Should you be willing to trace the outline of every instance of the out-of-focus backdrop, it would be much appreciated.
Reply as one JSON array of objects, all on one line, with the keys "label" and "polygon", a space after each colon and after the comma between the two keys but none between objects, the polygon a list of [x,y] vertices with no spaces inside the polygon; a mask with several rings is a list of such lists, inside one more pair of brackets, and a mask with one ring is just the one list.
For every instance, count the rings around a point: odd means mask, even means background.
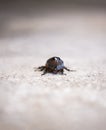
[{"label": "out-of-focus backdrop", "polygon": [[[0,0],[0,129],[3,130],[101,130],[105,130],[106,128],[106,54],[106,0]],[[41,72],[34,72],[34,68],[45,64],[46,60],[53,56],[60,56],[64,61],[66,67],[77,71],[71,72],[66,72],[65,70],[66,75],[58,75],[46,74],[45,76],[41,76]]]}]

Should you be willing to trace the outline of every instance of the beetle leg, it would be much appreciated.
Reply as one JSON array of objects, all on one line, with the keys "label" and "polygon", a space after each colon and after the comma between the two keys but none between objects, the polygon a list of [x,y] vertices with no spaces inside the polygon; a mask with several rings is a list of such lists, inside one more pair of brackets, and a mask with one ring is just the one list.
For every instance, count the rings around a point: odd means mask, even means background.
[{"label": "beetle leg", "polygon": [[39,70],[42,71],[46,68],[45,66],[42,66],[38,67]]},{"label": "beetle leg", "polygon": [[64,67],[65,70],[69,71],[71,70],[66,67]]},{"label": "beetle leg", "polygon": [[67,75],[64,73],[64,69],[63,69],[60,71],[62,75]]},{"label": "beetle leg", "polygon": [[47,72],[47,70],[46,67],[43,73],[43,74],[40,75],[45,75]]},{"label": "beetle leg", "polygon": [[65,67],[63,68],[66,69],[68,71],[75,72],[77,70],[71,70]]},{"label": "beetle leg", "polygon": [[60,71],[63,76],[64,71],[62,68]]}]

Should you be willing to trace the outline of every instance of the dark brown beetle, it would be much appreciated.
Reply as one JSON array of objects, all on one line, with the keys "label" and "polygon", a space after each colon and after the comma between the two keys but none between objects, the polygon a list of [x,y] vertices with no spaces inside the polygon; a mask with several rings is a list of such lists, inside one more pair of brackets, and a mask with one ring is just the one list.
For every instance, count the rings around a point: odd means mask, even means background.
[{"label": "dark brown beetle", "polygon": [[68,71],[70,71],[70,69],[69,69],[64,66],[64,62],[58,57],[53,57],[49,59],[48,59],[45,65],[46,66],[41,66],[37,68],[38,70],[43,71],[43,72],[42,76],[43,75],[47,73],[51,73],[56,74],[58,73],[63,74],[64,73],[64,69]]}]

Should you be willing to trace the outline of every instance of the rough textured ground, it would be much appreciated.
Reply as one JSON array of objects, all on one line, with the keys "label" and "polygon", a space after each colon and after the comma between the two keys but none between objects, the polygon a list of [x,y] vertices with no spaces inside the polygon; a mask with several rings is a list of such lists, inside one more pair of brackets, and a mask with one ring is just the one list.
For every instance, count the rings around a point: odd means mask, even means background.
[{"label": "rough textured ground", "polygon": [[[24,17],[19,16],[17,17],[11,16],[7,13],[5,19],[7,18],[8,22],[5,20],[5,28],[3,27],[0,40],[0,129],[3,130],[101,130],[106,130],[106,12],[103,10],[92,10],[73,10],[50,12],[46,12],[41,15],[36,16]],[[64,61],[66,66],[77,71],[73,72],[64,72],[68,75],[56,75],[48,74],[44,76],[41,76],[41,72],[34,72],[33,68],[45,64],[46,60],[52,56],[60,56]]]}]

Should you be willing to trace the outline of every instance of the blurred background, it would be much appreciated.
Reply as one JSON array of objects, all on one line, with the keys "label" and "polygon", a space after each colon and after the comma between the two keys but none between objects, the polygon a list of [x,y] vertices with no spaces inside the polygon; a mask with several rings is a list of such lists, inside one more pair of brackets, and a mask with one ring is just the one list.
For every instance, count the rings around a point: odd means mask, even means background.
[{"label": "blurred background", "polygon": [[[106,0],[0,0],[0,129],[3,130],[101,130],[105,130],[106,128],[106,54]],[[41,72],[34,72],[33,68],[40,66],[45,64],[46,60],[53,56],[58,56],[62,58],[68,68],[76,70],[76,72],[64,72],[68,75],[52,75],[48,74],[41,78]]]},{"label": "blurred background", "polygon": [[[4,0],[0,0],[0,35],[1,51],[4,47],[4,52],[0,51],[0,55],[10,55],[14,54],[19,55],[26,55],[30,56],[34,55],[43,56],[49,57],[53,55],[61,55],[62,57],[64,51],[65,56],[72,56],[72,58],[80,55],[81,57],[88,55],[91,59],[91,55],[94,57],[100,57],[95,54],[97,51],[100,55],[104,56],[105,49],[104,48],[106,40],[105,38],[106,30],[106,1],[104,0],[53,0],[55,1],[49,0],[12,0],[8,1]],[[4,44],[12,44],[7,48]],[[94,50],[94,46],[98,46]],[[85,54],[87,50],[88,54]],[[81,50],[79,50],[79,45]],[[100,47],[103,46],[103,48]]]}]

